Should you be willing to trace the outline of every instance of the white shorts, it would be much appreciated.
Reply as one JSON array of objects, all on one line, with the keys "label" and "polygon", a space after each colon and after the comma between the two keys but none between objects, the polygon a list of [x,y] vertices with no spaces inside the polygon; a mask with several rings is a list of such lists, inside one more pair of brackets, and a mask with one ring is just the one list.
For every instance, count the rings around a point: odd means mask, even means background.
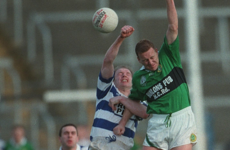
[{"label": "white shorts", "polygon": [[164,150],[172,149],[173,148],[192,143],[193,145],[197,143],[197,134],[195,120],[194,115],[192,111],[191,106],[189,106],[177,112],[171,114],[171,116],[168,114],[153,114],[149,121],[148,122],[148,127],[146,137],[143,144],[145,146],[153,147],[158,148]]},{"label": "white shorts", "polygon": [[121,141],[117,140],[114,142],[107,142],[109,141],[104,138],[106,137],[95,137],[93,141],[90,143],[89,150],[129,150],[133,147],[134,143],[133,140],[127,141],[124,143]]}]

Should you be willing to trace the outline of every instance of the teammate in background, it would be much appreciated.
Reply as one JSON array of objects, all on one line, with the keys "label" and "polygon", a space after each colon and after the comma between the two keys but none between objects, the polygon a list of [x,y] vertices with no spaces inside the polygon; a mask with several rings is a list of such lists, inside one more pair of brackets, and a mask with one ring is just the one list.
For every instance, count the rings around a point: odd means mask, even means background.
[{"label": "teammate in background", "polygon": [[[5,141],[0,138],[0,150],[4,150],[3,149],[5,146]],[[0,133],[1,133],[1,126],[0,128]],[[0,135],[1,135],[1,134],[0,134]]]},{"label": "teammate in background", "polygon": [[79,138],[78,144],[84,146],[89,146],[90,142],[90,129],[88,125],[84,124],[79,124],[81,125],[77,125],[78,138]]},{"label": "teammate in background", "polygon": [[[130,26],[124,26],[121,30],[120,34],[114,42],[107,51],[104,58],[100,73],[98,79],[97,87],[97,91],[96,110],[93,124],[90,137],[91,143],[88,150],[130,150],[133,146],[134,143],[133,140],[135,134],[138,121],[137,117],[132,115],[122,104],[117,105],[116,110],[113,111],[109,105],[109,99],[116,96],[123,96],[127,97],[130,93],[130,90],[132,86],[132,73],[130,69],[124,66],[120,66],[114,69],[113,63],[117,55],[122,42],[134,32],[134,28]],[[135,103],[134,106],[138,108],[134,114],[142,118],[147,118],[149,114],[146,114],[146,106],[139,103]],[[120,121],[121,126],[117,126]],[[124,116],[121,121],[122,115]]]},{"label": "teammate in background", "polygon": [[121,96],[110,99],[110,106],[114,109],[117,103],[121,103],[132,112],[135,111],[130,104],[130,100],[139,101],[148,100],[147,114],[153,114],[148,123],[148,127],[146,137],[143,144],[143,150],[191,150],[193,146],[197,141],[195,119],[190,104],[190,99],[188,87],[182,68],[179,51],[178,24],[178,19],[174,0],[166,0],[167,6],[168,27],[164,41],[159,52],[156,47],[154,47],[153,43],[147,40],[141,40],[136,46],[135,50],[138,61],[144,66],[138,71],[134,73],[131,93],[128,98],[121,97]]},{"label": "teammate in background", "polygon": [[25,136],[25,129],[23,125],[14,125],[12,129],[12,138],[7,142],[5,147],[4,150],[34,150],[34,148],[32,146],[27,140]]},{"label": "teammate in background", "polygon": [[60,146],[59,150],[88,150],[88,147],[84,146],[82,146],[78,145],[78,139],[79,141],[78,136],[77,127],[73,124],[69,123],[71,124],[66,124],[61,127],[59,131],[59,140],[61,143],[61,148]]}]

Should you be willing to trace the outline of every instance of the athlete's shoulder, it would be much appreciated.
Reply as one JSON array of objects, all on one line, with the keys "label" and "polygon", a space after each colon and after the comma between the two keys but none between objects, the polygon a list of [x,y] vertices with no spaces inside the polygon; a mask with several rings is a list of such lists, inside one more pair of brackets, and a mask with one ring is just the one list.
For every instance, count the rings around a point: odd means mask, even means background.
[{"label": "athlete's shoulder", "polygon": [[133,78],[139,78],[137,77],[141,76],[146,73],[145,69],[142,67],[141,69],[137,71],[133,74]]},{"label": "athlete's shoulder", "polygon": [[80,150],[88,150],[88,147],[86,146],[80,146]]},{"label": "athlete's shoulder", "polygon": [[77,150],[88,150],[88,146],[84,146],[80,145],[77,144]]}]

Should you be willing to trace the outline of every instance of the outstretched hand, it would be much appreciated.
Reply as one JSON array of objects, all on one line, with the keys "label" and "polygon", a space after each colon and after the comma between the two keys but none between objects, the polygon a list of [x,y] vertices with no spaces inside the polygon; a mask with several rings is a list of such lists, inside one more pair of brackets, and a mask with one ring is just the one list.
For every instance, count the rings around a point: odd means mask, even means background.
[{"label": "outstretched hand", "polygon": [[132,26],[126,25],[125,26],[121,28],[121,31],[120,36],[123,38],[129,37],[134,31],[135,30]]}]

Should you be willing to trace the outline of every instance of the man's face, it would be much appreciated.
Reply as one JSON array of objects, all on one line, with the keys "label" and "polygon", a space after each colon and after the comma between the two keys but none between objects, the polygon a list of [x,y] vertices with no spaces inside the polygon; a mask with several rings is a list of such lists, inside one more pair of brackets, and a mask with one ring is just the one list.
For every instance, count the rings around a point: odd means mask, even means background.
[{"label": "man's face", "polygon": [[152,48],[149,49],[149,50],[143,53],[139,53],[138,56],[138,60],[143,66],[144,64],[145,69],[149,70],[154,71],[158,69],[159,62],[158,53]]},{"label": "man's face", "polygon": [[129,69],[123,68],[118,69],[115,73],[115,78],[114,83],[118,89],[122,87],[125,88],[123,87],[127,88],[131,88],[132,86],[132,75]]},{"label": "man's face", "polygon": [[59,137],[59,141],[61,142],[63,148],[68,149],[72,148],[76,148],[76,144],[78,143],[78,137],[77,132],[75,127],[71,126],[67,126],[62,129],[61,137]]},{"label": "man's face", "polygon": [[24,130],[25,129],[21,128],[17,127],[19,128],[15,128],[13,132],[13,136],[16,143],[20,143],[24,136]]}]

